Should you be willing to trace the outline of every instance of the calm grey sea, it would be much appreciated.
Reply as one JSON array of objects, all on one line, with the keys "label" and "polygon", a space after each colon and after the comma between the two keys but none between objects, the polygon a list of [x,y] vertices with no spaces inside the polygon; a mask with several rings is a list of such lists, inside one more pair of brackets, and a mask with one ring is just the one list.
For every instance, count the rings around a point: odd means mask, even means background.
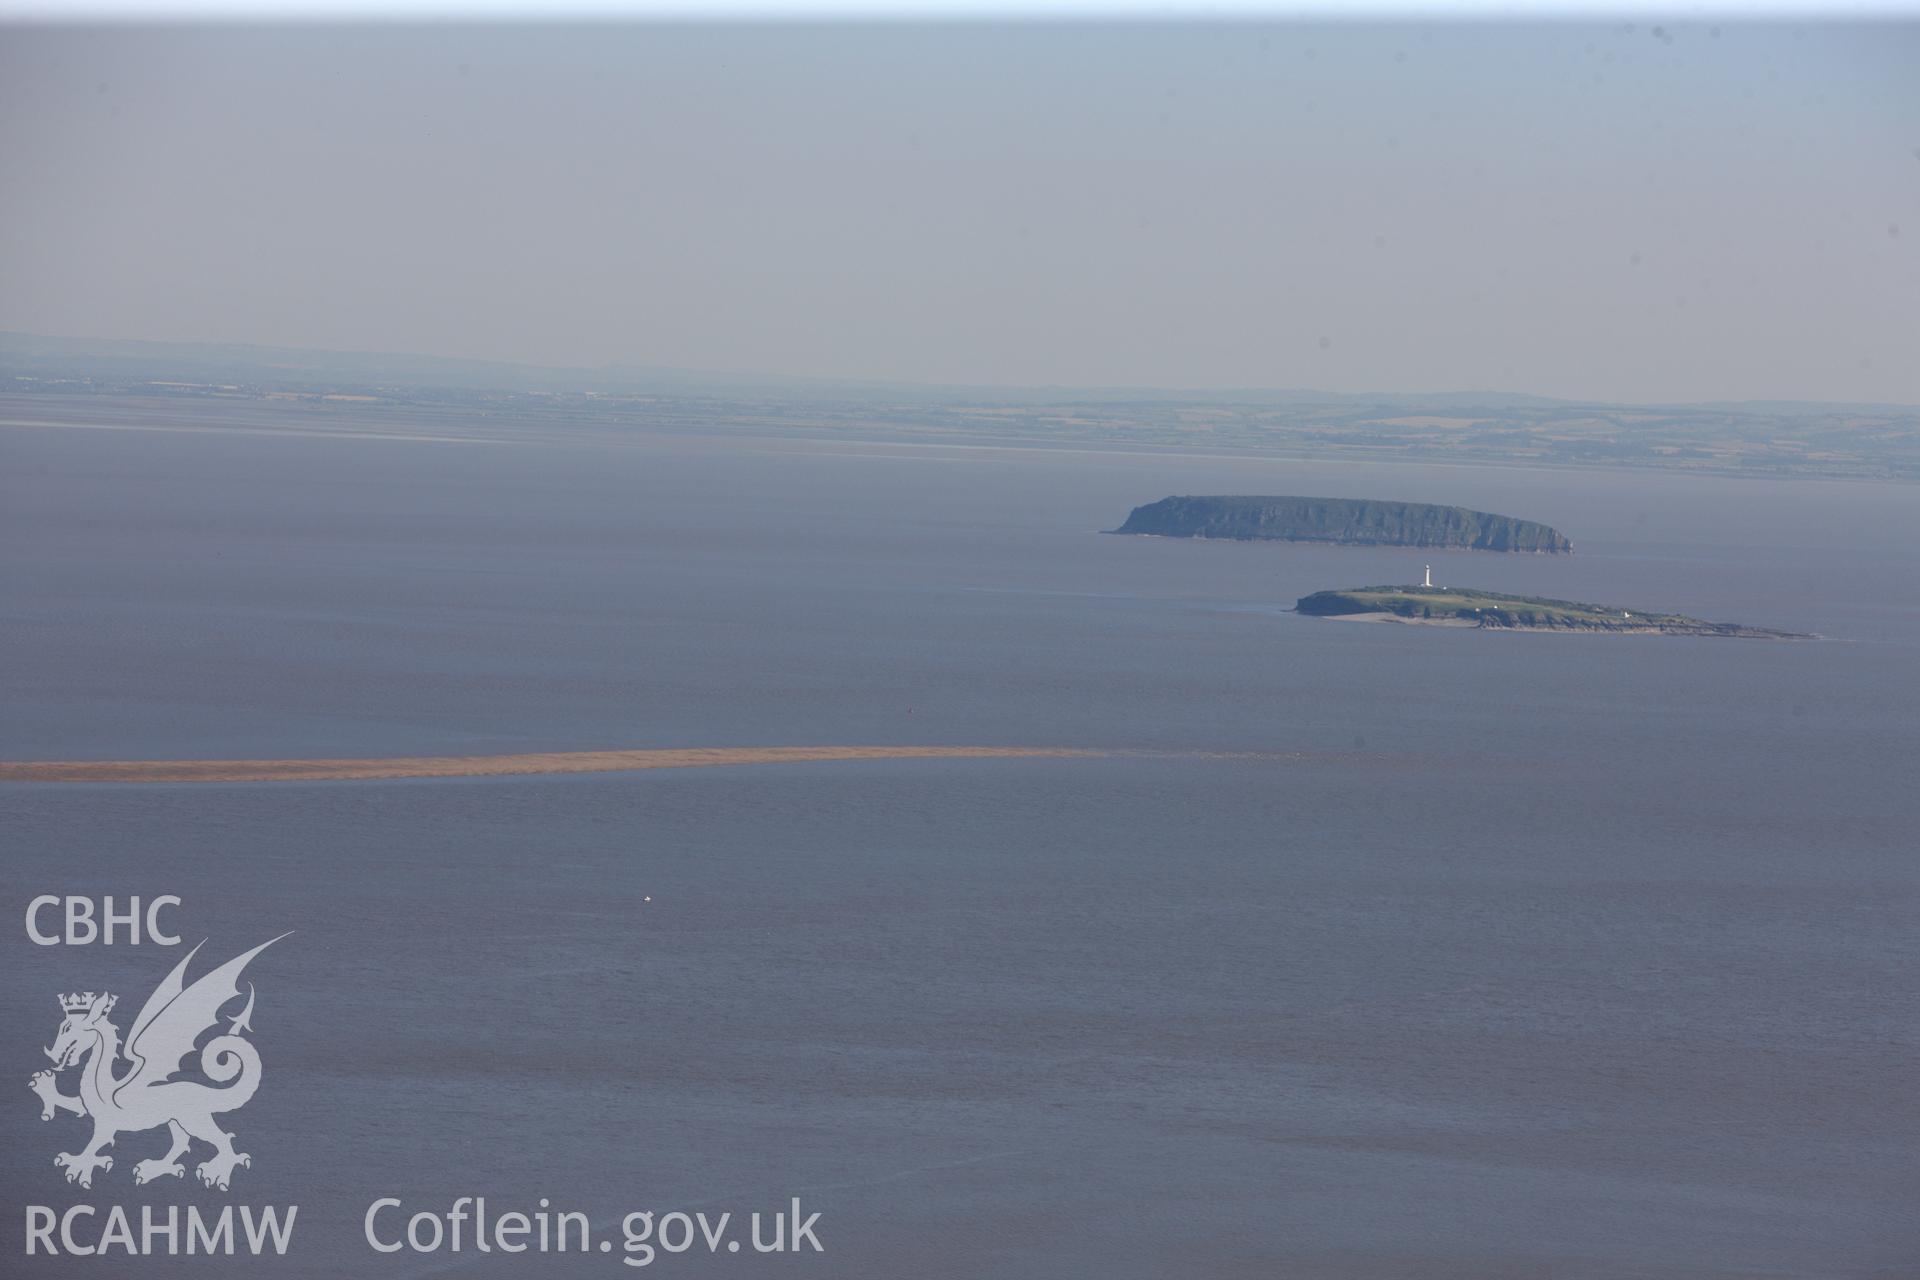
[{"label": "calm grey sea", "polygon": [[[881,1277],[1895,1277],[1920,1269],[1920,1107],[1915,1100],[1916,845],[1920,828],[1920,490],[1899,486],[894,443],[581,431],[493,421],[473,443],[409,439],[390,423],[204,408],[10,400],[0,430],[5,709],[0,755],[12,759],[369,756],[755,744],[1070,745],[1134,752],[1102,759],[887,761],[516,779],[170,786],[0,786],[5,845],[0,1123],[0,1256],[21,1261],[24,1205],[298,1204],[293,1249],[281,1260],[34,1260],[30,1275],[623,1276],[622,1255],[374,1254],[360,1234],[370,1201],[584,1209],[609,1234],[628,1210],[818,1210],[821,1256],[661,1255],[644,1274]],[[131,1011],[179,955],[159,947],[35,947],[19,923],[34,894],[180,894],[180,926],[214,961],[295,928],[253,965],[264,1087],[229,1123],[253,1158],[229,1193],[129,1178],[160,1135],[127,1135],[91,1192],[67,1186],[51,1164],[83,1131],[68,1115],[43,1124],[24,1084],[59,1022],[56,992],[113,988]],[[1575,540],[1570,559],[1216,544],[1103,536],[1136,502],[1199,492],[1284,492],[1448,501],[1549,521]],[[1436,580],[1821,632],[1822,643],[1495,634],[1329,622],[1284,612],[1312,589],[1416,580],[1430,561]]]}]

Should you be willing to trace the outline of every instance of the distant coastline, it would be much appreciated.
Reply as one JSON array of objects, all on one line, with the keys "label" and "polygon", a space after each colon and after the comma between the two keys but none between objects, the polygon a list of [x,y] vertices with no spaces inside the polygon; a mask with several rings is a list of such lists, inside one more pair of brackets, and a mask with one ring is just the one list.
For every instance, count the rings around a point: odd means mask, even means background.
[{"label": "distant coastline", "polygon": [[668,424],[676,429],[759,430],[812,438],[830,426],[836,436],[1050,448],[1101,447],[1312,458],[1594,469],[1644,469],[1714,475],[1920,481],[1920,405],[1767,401],[1636,404],[1489,391],[1365,392],[1282,389],[944,385],[687,370],[622,364],[572,368],[444,357],[191,342],[114,341],[0,331],[0,390],[36,401],[98,402],[104,399],[183,401],[197,410],[277,408],[313,419],[343,421],[374,413],[461,430],[513,420],[570,431]]}]

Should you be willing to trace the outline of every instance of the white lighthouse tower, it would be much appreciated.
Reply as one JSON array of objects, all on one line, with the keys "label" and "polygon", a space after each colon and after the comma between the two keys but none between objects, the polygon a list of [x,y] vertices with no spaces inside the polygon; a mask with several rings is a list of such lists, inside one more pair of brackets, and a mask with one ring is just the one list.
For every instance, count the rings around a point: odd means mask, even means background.
[{"label": "white lighthouse tower", "polygon": [[1431,580],[1431,565],[1425,566],[1425,578],[1422,586],[1431,589],[1434,585]]}]

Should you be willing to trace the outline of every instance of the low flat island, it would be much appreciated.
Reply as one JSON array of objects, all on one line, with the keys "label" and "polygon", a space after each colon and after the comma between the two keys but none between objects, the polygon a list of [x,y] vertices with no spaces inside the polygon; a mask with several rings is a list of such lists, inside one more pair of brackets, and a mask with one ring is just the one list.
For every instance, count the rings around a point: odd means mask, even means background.
[{"label": "low flat island", "polygon": [[1115,533],[1170,537],[1334,543],[1338,544],[1561,554],[1572,551],[1570,540],[1558,530],[1538,522],[1455,506],[1365,499],[1282,496],[1174,496],[1135,508]]},{"label": "low flat island", "polygon": [[1717,623],[1680,615],[1653,613],[1568,601],[1503,594],[1467,588],[1414,586],[1381,586],[1318,592],[1297,600],[1298,613],[1345,620],[1525,631],[1571,631],[1779,639],[1814,639],[1811,635],[1731,623]]}]

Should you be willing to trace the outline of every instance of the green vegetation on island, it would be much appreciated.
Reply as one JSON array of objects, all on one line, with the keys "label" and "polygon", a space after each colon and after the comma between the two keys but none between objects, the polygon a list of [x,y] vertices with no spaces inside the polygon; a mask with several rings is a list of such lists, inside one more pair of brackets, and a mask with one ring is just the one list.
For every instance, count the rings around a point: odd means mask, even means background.
[{"label": "green vegetation on island", "polygon": [[1175,496],[1135,508],[1116,533],[1243,540],[1281,540],[1344,544],[1545,553],[1570,553],[1572,543],[1554,528],[1533,521],[1457,507],[1421,503],[1289,496]]},{"label": "green vegetation on island", "polygon": [[1517,630],[1576,631],[1785,639],[1815,638],[1804,634],[1729,623],[1716,623],[1680,615],[1652,613],[1577,602],[1504,594],[1467,588],[1412,586],[1379,586],[1347,590],[1318,592],[1300,599],[1296,607],[1301,614],[1391,622]]}]

